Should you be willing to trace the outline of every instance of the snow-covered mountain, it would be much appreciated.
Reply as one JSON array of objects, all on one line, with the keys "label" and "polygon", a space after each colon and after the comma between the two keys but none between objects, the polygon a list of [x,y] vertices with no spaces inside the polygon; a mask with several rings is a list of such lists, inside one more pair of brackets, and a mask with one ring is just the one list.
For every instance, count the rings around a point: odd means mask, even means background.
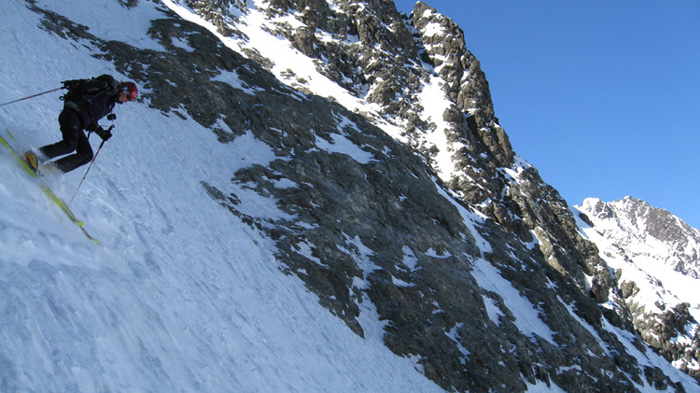
[{"label": "snow-covered mountain", "polygon": [[601,256],[615,272],[618,283],[620,300],[631,310],[636,330],[640,333],[646,343],[673,360],[675,366],[695,376],[700,375],[700,323],[700,299],[698,295],[700,260],[700,232],[666,210],[653,207],[641,200],[627,197],[622,200],[606,203],[598,199],[586,199],[577,209],[584,214],[588,223],[580,223],[585,232],[601,251]]},{"label": "snow-covered mountain", "polygon": [[656,266],[671,270],[695,279],[700,279],[700,232],[666,210],[653,207],[641,200],[629,197],[610,203],[605,203],[598,199],[586,199],[579,209],[589,215],[590,219],[594,221],[596,229],[609,241],[616,244],[625,251],[628,257],[635,260],[637,264],[647,266],[652,269]]},{"label": "snow-covered mountain", "polygon": [[[93,244],[63,216],[8,154],[0,154],[0,273],[0,390],[5,391],[378,391],[696,391],[698,383],[644,343],[621,282],[581,219],[511,146],[495,115],[486,80],[457,25],[420,1],[411,16],[400,14],[390,0],[73,0],[7,0],[0,16],[0,104],[60,86],[62,80],[107,74],[139,84],[140,100],[117,107],[114,136],[106,143],[71,206],[101,244]],[[56,119],[62,108],[56,92],[0,107],[0,133],[11,129],[17,149],[35,148],[60,138]],[[65,175],[49,174],[43,179],[62,199],[71,199],[84,173],[82,169]]]}]

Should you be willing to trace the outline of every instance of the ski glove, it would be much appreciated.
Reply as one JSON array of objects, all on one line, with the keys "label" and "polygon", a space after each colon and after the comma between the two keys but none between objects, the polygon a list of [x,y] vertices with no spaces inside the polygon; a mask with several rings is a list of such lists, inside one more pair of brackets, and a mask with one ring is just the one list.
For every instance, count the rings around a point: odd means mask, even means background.
[{"label": "ski glove", "polygon": [[111,129],[114,127],[111,127],[106,130],[104,130],[101,126],[97,126],[95,130],[95,134],[96,133],[101,137],[103,141],[107,141],[112,136]]}]

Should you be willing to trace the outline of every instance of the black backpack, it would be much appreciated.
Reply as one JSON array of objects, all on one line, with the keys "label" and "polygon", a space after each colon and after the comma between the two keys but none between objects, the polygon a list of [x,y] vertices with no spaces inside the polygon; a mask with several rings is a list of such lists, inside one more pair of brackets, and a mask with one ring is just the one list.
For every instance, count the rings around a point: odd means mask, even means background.
[{"label": "black backpack", "polygon": [[68,104],[70,103],[82,109],[89,105],[95,98],[103,94],[116,94],[119,90],[119,82],[115,80],[112,76],[106,74],[95,78],[85,79],[80,79],[63,81],[63,87],[69,90],[60,98]]}]

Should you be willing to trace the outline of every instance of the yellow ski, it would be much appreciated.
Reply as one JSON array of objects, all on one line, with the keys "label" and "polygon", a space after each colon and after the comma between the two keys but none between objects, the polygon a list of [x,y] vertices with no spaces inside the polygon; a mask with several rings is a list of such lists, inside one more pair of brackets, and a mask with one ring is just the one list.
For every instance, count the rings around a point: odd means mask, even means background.
[{"label": "yellow ski", "polygon": [[[57,196],[51,190],[37,174],[28,164],[21,155],[17,153],[11,145],[0,135],[0,143],[6,147],[31,177],[37,179],[39,187],[43,190],[50,200],[54,202],[70,221],[80,228],[87,238],[96,243],[100,243],[100,241],[89,234],[84,227],[84,222],[76,217],[65,202]],[[7,132],[10,138],[14,139],[9,130]]]}]

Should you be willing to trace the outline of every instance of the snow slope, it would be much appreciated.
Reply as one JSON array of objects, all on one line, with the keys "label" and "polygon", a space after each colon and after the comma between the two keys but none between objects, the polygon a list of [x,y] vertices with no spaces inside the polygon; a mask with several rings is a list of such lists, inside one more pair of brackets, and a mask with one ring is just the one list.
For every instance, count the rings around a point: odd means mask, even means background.
[{"label": "snow slope", "polygon": [[[94,246],[74,225],[67,221],[6,152],[0,154],[0,308],[0,390],[5,391],[371,391],[441,391],[416,370],[413,360],[396,357],[381,343],[379,323],[368,308],[363,321],[369,337],[362,339],[324,309],[296,277],[283,275],[267,240],[236,219],[206,195],[200,181],[224,186],[235,168],[268,161],[271,156],[264,144],[243,136],[227,146],[217,142],[214,134],[190,120],[164,116],[142,102],[119,107],[114,136],[104,147],[71,208],[87,222],[86,228],[103,243]],[[0,103],[59,86],[61,80],[116,72],[109,63],[92,58],[89,50],[38,29],[39,15],[29,10],[24,0],[5,1],[0,19]],[[153,4],[144,2],[136,11],[127,11],[116,2],[75,1],[70,4],[39,2],[90,26],[110,15],[102,34],[142,47],[158,45],[143,38],[150,18],[159,16]],[[0,108],[0,128],[12,130],[21,148],[46,144],[60,138],[56,118],[62,106],[56,93]],[[47,181],[58,195],[69,200],[83,174],[84,167],[65,176],[48,176]],[[259,208],[277,214],[272,204],[260,200]]]}]

